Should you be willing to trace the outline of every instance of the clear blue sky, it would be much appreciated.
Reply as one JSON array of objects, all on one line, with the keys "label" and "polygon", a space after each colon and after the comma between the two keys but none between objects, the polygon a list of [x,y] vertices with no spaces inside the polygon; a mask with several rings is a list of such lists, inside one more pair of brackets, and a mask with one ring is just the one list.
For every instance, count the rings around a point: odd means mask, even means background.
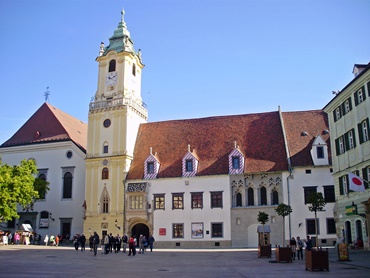
[{"label": "clear blue sky", "polygon": [[366,0],[252,0],[39,0],[2,0],[0,4],[1,63],[0,76],[1,107],[0,112],[0,144],[10,138],[44,102],[44,93],[49,85],[51,104],[87,123],[89,101],[97,89],[98,64],[95,60],[98,54],[100,42],[107,44],[121,18],[121,8],[126,9],[125,19],[136,49],[142,49],[142,56],[145,66],[142,78],[142,96],[149,109],[149,122],[178,119],[276,111],[279,105],[283,111],[292,111],[321,109],[333,98],[332,91],[341,89],[353,78],[352,71],[354,63],[370,63],[370,1]]}]

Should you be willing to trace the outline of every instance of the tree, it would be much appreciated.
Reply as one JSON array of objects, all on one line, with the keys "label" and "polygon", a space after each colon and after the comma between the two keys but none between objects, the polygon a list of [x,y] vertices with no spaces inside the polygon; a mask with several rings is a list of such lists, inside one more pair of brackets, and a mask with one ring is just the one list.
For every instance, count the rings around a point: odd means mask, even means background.
[{"label": "tree", "polygon": [[36,162],[32,159],[27,160],[23,159],[19,165],[11,166],[4,164],[3,166],[0,159],[0,221],[6,221],[11,220],[14,218],[19,218],[17,211],[17,203],[24,207],[30,204],[35,199],[38,197],[38,192],[35,190],[34,185],[35,177],[33,176],[37,173]]},{"label": "tree", "polygon": [[50,189],[49,184],[51,184],[44,179],[40,178],[35,178],[34,184],[34,188],[37,192],[39,194],[34,198],[33,199],[31,203],[25,206],[23,206],[23,210],[26,211],[33,211],[34,203],[39,199],[44,199],[46,194]]},{"label": "tree", "polygon": [[290,205],[287,205],[283,203],[282,203],[278,205],[278,207],[274,210],[278,213],[277,214],[283,217],[283,248],[285,245],[285,239],[284,241],[285,235],[285,217],[292,213],[292,209]]},{"label": "tree", "polygon": [[[267,213],[259,211],[258,218],[257,217],[258,222],[260,222],[263,226],[263,239],[265,239],[265,231],[264,226],[269,220],[269,215]],[[262,243],[263,246],[265,246],[265,240],[263,240]]]},{"label": "tree", "polygon": [[326,203],[322,193],[320,192],[312,192],[308,197],[308,203],[309,203],[308,207],[309,211],[314,212],[315,216],[315,225],[316,245],[316,249],[318,246],[318,236],[317,217],[317,212],[319,211],[323,211],[324,206],[325,208]]}]

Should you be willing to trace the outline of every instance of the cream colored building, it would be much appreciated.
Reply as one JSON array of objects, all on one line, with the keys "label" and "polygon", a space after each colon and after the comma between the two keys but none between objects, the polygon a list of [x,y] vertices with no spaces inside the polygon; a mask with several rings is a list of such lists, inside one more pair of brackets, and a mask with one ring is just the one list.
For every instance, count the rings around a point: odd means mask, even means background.
[{"label": "cream colored building", "polygon": [[[364,65],[355,64],[353,69],[354,77],[342,90],[337,92],[334,98],[324,107],[324,111],[328,113],[331,138],[333,166],[333,174],[335,186],[335,193],[337,202],[334,211],[337,228],[337,235],[340,240],[350,244],[359,239],[363,240],[366,247],[370,246],[368,232],[370,228],[369,223],[369,214],[365,211],[369,211],[370,193],[369,185],[370,175],[370,128],[369,124],[370,116],[370,64]],[[348,173],[352,172],[361,177],[365,180],[366,192],[354,192],[349,189],[349,184]]]}]

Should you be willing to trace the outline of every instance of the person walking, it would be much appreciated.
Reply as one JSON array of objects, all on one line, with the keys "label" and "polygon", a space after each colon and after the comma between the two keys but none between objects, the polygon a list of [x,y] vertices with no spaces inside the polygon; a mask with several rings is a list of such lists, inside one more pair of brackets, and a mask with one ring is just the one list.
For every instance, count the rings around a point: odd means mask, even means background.
[{"label": "person walking", "polygon": [[123,253],[126,253],[126,249],[128,241],[128,238],[126,234],[124,234],[122,238],[122,245]]},{"label": "person walking", "polygon": [[110,251],[110,237],[109,235],[105,235],[104,240],[104,248],[105,246],[104,250],[104,254],[108,254]]},{"label": "person walking", "polygon": [[79,242],[81,246],[81,252],[84,251],[85,251],[86,238],[84,234],[82,233],[80,237],[79,238]]},{"label": "person walking", "polygon": [[306,245],[306,250],[310,251],[311,249],[312,251],[312,240],[308,234],[307,237],[305,241]]},{"label": "person walking", "polygon": [[153,245],[155,241],[155,240],[153,236],[154,235],[150,235],[148,239],[149,247],[150,247],[150,251],[151,253],[153,249]]},{"label": "person walking", "polygon": [[45,246],[47,246],[49,241],[49,237],[47,234],[44,239]]},{"label": "person walking", "polygon": [[129,240],[129,252],[128,256],[131,256],[131,252],[132,253],[134,257],[136,254],[136,249],[134,236],[131,236]]},{"label": "person walking", "polygon": [[108,235],[103,235],[101,241],[101,254],[104,254],[105,252],[105,237]]},{"label": "person walking", "polygon": [[292,237],[290,241],[290,245],[292,254],[291,255],[293,260],[295,260],[296,256],[297,243],[294,237]]},{"label": "person walking", "polygon": [[94,230],[94,233],[92,241],[93,244],[94,256],[98,255],[97,254],[97,249],[100,242],[99,236]]},{"label": "person walking", "polygon": [[297,236],[297,256],[298,260],[303,260],[303,243],[299,236]]},{"label": "person walking", "polygon": [[139,254],[144,254],[144,239],[143,235],[140,235],[139,240]]}]

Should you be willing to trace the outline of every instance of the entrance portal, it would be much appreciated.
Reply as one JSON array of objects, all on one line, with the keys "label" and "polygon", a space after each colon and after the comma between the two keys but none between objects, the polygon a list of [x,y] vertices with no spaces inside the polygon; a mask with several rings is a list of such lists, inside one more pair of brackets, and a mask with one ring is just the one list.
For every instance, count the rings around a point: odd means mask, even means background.
[{"label": "entrance portal", "polygon": [[148,240],[149,236],[149,227],[146,225],[141,223],[134,225],[131,231],[131,235],[133,235],[136,239],[138,244],[140,235],[142,235],[146,237]]}]

